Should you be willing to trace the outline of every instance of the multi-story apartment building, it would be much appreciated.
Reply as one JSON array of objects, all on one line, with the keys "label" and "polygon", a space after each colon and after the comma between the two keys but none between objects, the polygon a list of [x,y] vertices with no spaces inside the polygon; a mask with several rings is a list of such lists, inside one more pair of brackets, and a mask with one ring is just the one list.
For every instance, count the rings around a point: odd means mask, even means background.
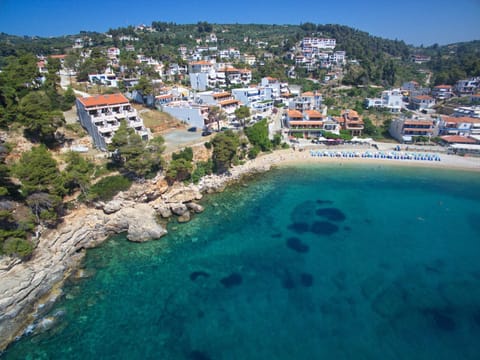
[{"label": "multi-story apartment building", "polygon": [[435,99],[442,100],[451,98],[453,95],[453,87],[450,85],[436,85],[432,90],[432,95]]},{"label": "multi-story apartment building", "polygon": [[140,135],[142,139],[148,140],[149,136],[149,132],[145,127],[142,120],[138,115],[136,109],[133,108],[126,97],[121,94],[114,94],[110,95],[100,95],[88,97],[77,98],[76,103],[78,117],[82,126],[87,130],[97,148],[103,151],[107,151],[107,145],[111,143],[113,136],[120,126],[121,121],[125,121],[128,126],[134,129],[136,133]]},{"label": "multi-story apartment building", "polygon": [[322,100],[322,95],[317,92],[305,92],[300,95],[296,97],[289,101],[289,108],[297,110],[302,112],[309,110],[318,110],[321,108]]},{"label": "multi-story apartment building", "polygon": [[415,110],[425,110],[431,108],[435,105],[435,99],[432,97],[428,95],[418,95],[410,98],[410,108],[414,109]]},{"label": "multi-story apartment building", "polygon": [[476,135],[480,135],[480,118],[467,117],[463,116],[462,117],[442,116],[439,125],[439,131],[440,135],[458,135],[465,136]]},{"label": "multi-story apartment building", "polygon": [[480,77],[473,77],[473,78],[462,80],[457,81],[455,85],[455,92],[459,95],[470,95],[476,93],[476,92],[480,87]]},{"label": "multi-story apartment building", "polygon": [[346,130],[350,132],[352,136],[361,136],[364,128],[364,124],[363,120],[356,111],[349,109],[341,112],[341,117],[337,118],[338,123],[341,125],[342,129]]},{"label": "multi-story apartment building", "polygon": [[399,141],[403,143],[411,143],[415,137],[421,136],[426,137],[433,137],[439,135],[439,129],[438,124],[435,120],[417,119],[412,119],[398,118],[393,120],[390,126],[389,131],[392,137]]}]

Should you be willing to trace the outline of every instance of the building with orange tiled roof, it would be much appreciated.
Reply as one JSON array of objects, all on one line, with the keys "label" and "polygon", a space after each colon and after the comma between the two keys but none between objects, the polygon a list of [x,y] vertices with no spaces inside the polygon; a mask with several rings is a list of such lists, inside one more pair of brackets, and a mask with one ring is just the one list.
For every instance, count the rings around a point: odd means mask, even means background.
[{"label": "building with orange tiled roof", "polygon": [[399,141],[403,143],[410,143],[414,142],[414,138],[419,136],[431,138],[439,135],[439,123],[438,121],[423,119],[410,119],[398,118],[393,120],[389,128],[389,132],[392,137]]},{"label": "building with orange tiled roof", "polygon": [[410,102],[409,105],[411,109],[416,110],[425,110],[431,108],[435,105],[435,99],[432,97],[428,95],[418,95],[410,98]]},{"label": "building with orange tiled roof", "polygon": [[344,130],[348,130],[352,136],[361,136],[364,128],[364,124],[363,120],[355,110],[347,109],[349,110],[343,110],[340,117],[336,118],[338,122]]},{"label": "building with orange tiled roof", "polygon": [[439,131],[440,135],[459,135],[463,136],[474,135],[480,135],[480,118],[467,117],[463,116],[461,117],[445,116],[441,116],[440,125],[439,123],[440,129]]},{"label": "building with orange tiled roof", "polygon": [[89,97],[77,98],[76,102],[77,112],[80,122],[92,138],[95,146],[102,151],[107,151],[107,147],[111,142],[114,135],[120,126],[121,121],[125,121],[127,125],[135,130],[144,140],[148,140],[149,136],[148,130],[144,127],[143,120],[138,116],[137,112],[130,104],[127,98],[123,95],[121,93],[108,95],[98,95]]},{"label": "building with orange tiled roof", "polygon": [[442,100],[448,99],[452,97],[454,95],[453,92],[453,86],[449,85],[436,85],[432,90],[432,95],[435,99]]}]

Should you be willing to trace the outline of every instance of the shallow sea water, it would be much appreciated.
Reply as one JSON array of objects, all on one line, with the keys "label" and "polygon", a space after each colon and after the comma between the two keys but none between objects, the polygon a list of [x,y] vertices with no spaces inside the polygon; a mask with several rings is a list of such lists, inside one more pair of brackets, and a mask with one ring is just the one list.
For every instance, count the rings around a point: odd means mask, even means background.
[{"label": "shallow sea water", "polygon": [[1,358],[10,359],[390,359],[480,359],[480,179],[479,174],[430,169],[356,165],[321,165],[274,170],[251,181],[205,199],[206,211],[187,224],[170,224],[170,235],[159,240],[141,244],[128,243],[122,235],[113,238],[97,249],[89,250],[85,262],[86,279],[71,280],[64,290],[64,296],[50,313],[56,323],[53,328],[24,337],[9,348]]}]

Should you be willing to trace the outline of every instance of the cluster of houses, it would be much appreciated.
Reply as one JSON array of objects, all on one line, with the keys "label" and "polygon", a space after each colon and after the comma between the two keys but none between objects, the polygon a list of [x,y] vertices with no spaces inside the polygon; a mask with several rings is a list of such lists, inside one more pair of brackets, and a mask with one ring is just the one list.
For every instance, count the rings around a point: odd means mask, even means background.
[{"label": "cluster of houses", "polygon": [[317,68],[323,68],[327,69],[336,66],[343,66],[346,61],[346,51],[334,51],[336,44],[336,39],[330,38],[319,38],[305,37],[300,44],[300,50],[298,54],[292,55],[296,65],[306,68],[308,71],[312,71]]},{"label": "cluster of houses", "polygon": [[435,106],[438,101],[446,100],[456,96],[470,96],[470,102],[475,103],[480,102],[480,95],[476,94],[480,91],[480,77],[460,80],[454,85],[449,85],[441,84],[431,88],[423,88],[415,81],[405,82],[400,89],[384,90],[379,98],[367,98],[364,103],[367,108],[380,108],[387,109],[392,112],[399,112],[403,109],[408,109],[427,112]]}]

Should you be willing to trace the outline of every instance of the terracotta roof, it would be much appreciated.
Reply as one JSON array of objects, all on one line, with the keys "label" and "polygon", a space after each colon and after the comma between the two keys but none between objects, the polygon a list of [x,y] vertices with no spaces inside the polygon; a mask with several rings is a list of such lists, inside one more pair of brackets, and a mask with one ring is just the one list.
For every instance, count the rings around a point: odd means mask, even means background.
[{"label": "terracotta roof", "polygon": [[458,124],[459,123],[480,123],[480,119],[479,118],[465,117],[458,117],[442,116],[442,120],[446,123],[454,123]]},{"label": "terracotta roof", "polygon": [[288,123],[292,126],[293,125],[305,125],[307,128],[310,125],[316,125],[323,126],[323,121],[310,121],[306,120],[308,121],[291,121]]},{"label": "terracotta roof", "polygon": [[212,95],[214,99],[225,97],[230,97],[231,95],[231,93],[229,92],[221,92],[219,93],[215,93]]},{"label": "terracotta roof", "polygon": [[471,138],[457,135],[452,135],[450,136],[442,136],[441,139],[446,142],[451,143],[460,143],[475,144],[476,142],[477,141]]},{"label": "terracotta roof", "polygon": [[51,55],[48,57],[55,59],[65,59],[67,55],[63,54],[59,55]]},{"label": "terracotta roof", "polygon": [[452,86],[450,85],[439,85],[434,87],[436,89],[452,89]]},{"label": "terracotta roof", "polygon": [[303,118],[303,116],[301,112],[297,110],[288,110],[288,117],[291,118]]},{"label": "terracotta roof", "polygon": [[122,104],[129,103],[128,99],[124,95],[120,94],[102,95],[98,95],[89,97],[77,98],[85,107],[104,106]]},{"label": "terracotta roof", "polygon": [[171,94],[166,94],[162,95],[159,95],[154,98],[158,99],[164,99],[173,98],[173,95]]},{"label": "terracotta roof", "polygon": [[302,96],[306,97],[310,97],[314,96],[314,93],[310,91],[308,92],[306,92],[302,93]]},{"label": "terracotta roof", "polygon": [[213,65],[213,64],[209,62],[204,60],[199,60],[201,61],[195,61],[190,63],[190,65]]},{"label": "terracotta roof", "polygon": [[238,104],[239,102],[239,101],[234,99],[231,99],[227,100],[219,101],[219,104],[222,106],[233,104]]},{"label": "terracotta roof", "polygon": [[407,120],[404,122],[404,126],[420,125],[424,125],[433,126],[433,121],[425,121],[411,120]]},{"label": "terracotta roof", "polygon": [[314,117],[315,118],[323,118],[323,116],[319,111],[315,110],[306,110],[304,113],[310,118]]}]

